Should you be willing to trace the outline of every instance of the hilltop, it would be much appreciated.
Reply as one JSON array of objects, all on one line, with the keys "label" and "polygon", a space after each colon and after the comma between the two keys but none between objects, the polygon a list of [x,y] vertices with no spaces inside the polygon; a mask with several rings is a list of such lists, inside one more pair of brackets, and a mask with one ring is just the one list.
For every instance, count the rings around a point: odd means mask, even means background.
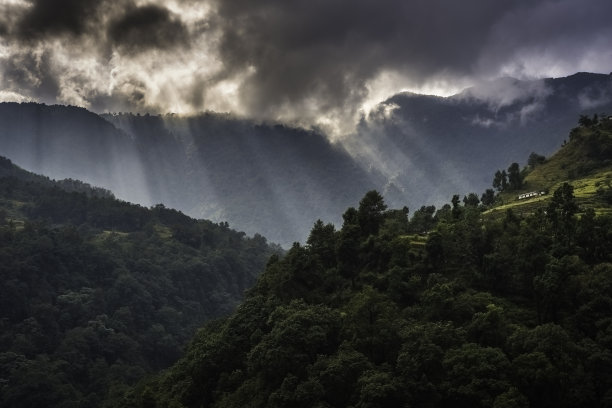
[{"label": "hilltop", "polygon": [[233,227],[251,235],[262,234],[272,241],[287,246],[306,238],[310,225],[319,217],[336,218],[345,206],[379,183],[372,180],[366,169],[361,168],[341,146],[333,145],[321,132],[274,123],[264,123],[223,114],[207,113],[189,117],[169,115],[110,114],[98,115],[81,108],[30,103],[0,103],[0,153],[26,169],[58,179],[72,178],[107,189],[121,199],[148,207],[160,203],[194,217],[229,223]]},{"label": "hilltop", "polygon": [[333,141],[318,128],[309,129],[210,112],[190,116],[117,113],[96,114],[81,108],[30,103],[0,103],[0,153],[26,169],[58,179],[71,178],[110,190],[119,198],[149,207],[158,203],[177,209],[192,217],[224,222],[251,235],[258,233],[288,248],[295,241],[304,242],[313,222],[320,217],[340,226],[342,211],[372,189],[380,191],[390,206],[416,208],[425,205],[443,205],[453,194],[482,190],[490,185],[490,174],[500,163],[523,162],[532,151],[549,156],[559,147],[578,114],[592,115],[603,111],[612,112],[612,76],[599,74],[578,73],[569,77],[528,81],[506,78],[476,85],[456,95],[445,97],[400,93],[379,104],[368,114],[363,116],[352,133]]},{"label": "hilltop", "polygon": [[500,164],[516,162],[524,166],[531,151],[549,157],[559,148],[578,116],[612,112],[612,75],[578,73],[567,77],[527,81],[510,78],[504,78],[476,85],[456,95],[442,97],[409,93],[400,93],[383,102],[367,116],[363,117],[354,136],[346,141],[347,148],[363,166],[369,166],[385,175],[399,193],[389,201],[392,206],[416,208],[425,204],[443,205],[453,194],[482,190],[490,186],[492,173]]},{"label": "hilltop", "polygon": [[[598,213],[612,213],[612,118],[606,116],[600,117],[596,115],[594,117],[584,116],[580,117],[580,125],[571,130],[568,137],[558,151],[548,158],[543,158],[525,167],[522,172],[523,181],[520,189],[500,193],[498,199],[499,205],[490,210],[490,213],[497,213],[510,208],[521,213],[532,213],[535,209],[544,207],[550,199],[550,192],[556,191],[564,182],[573,185],[576,200],[583,212],[590,207]],[[548,193],[531,198],[518,200],[519,195],[532,192]]]}]

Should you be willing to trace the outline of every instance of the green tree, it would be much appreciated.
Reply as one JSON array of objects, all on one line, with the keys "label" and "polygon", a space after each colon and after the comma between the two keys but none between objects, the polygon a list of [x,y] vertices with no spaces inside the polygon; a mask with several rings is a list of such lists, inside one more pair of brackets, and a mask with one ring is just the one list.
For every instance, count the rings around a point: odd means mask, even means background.
[{"label": "green tree", "polygon": [[452,208],[451,212],[454,219],[459,219],[461,215],[462,211],[459,205],[460,204],[460,200],[459,195],[453,195],[452,199],[451,200]]},{"label": "green tree", "polygon": [[572,242],[575,225],[575,215],[579,208],[575,200],[573,192],[573,186],[566,182],[554,192],[547,208],[547,217],[551,224],[557,238],[565,244],[568,245]]},{"label": "green tree", "polygon": [[522,188],[523,178],[521,174],[519,165],[515,162],[509,166],[507,175],[508,179],[508,187],[512,190],[518,190]]},{"label": "green tree", "polygon": [[463,201],[465,206],[468,207],[477,207],[480,203],[480,201],[476,193],[471,193],[466,196],[464,196]]},{"label": "green tree", "polygon": [[457,407],[490,407],[498,396],[507,390],[510,385],[508,375],[511,365],[503,351],[497,348],[484,347],[473,343],[465,343],[460,348],[450,350],[446,353],[443,363],[448,379],[446,391],[450,402]]},{"label": "green tree", "polygon": [[419,209],[415,211],[410,221],[409,225],[409,229],[411,232],[418,233],[426,232],[432,229],[435,225],[436,221],[434,217],[436,210],[435,206],[423,206]]},{"label": "green tree", "polygon": [[528,160],[528,164],[530,168],[535,168],[535,167],[544,163],[546,159],[545,156],[532,152],[529,156]]},{"label": "green tree", "polygon": [[357,212],[357,218],[362,232],[365,237],[369,235],[376,235],[384,219],[384,213],[387,207],[382,196],[377,191],[374,190],[367,192],[360,202]]},{"label": "green tree", "polygon": [[496,197],[495,196],[495,191],[492,189],[487,189],[482,195],[480,200],[484,207],[485,206],[491,206],[496,203],[495,202]]},{"label": "green tree", "polygon": [[508,180],[507,175],[505,170],[497,170],[494,176],[493,182],[492,184],[495,189],[500,192],[505,190],[506,189],[508,184]]},{"label": "green tree", "polygon": [[321,220],[317,220],[314,225],[307,240],[308,249],[321,261],[323,267],[327,268],[331,267],[335,263],[336,257],[335,249],[336,245],[336,233],[334,225],[330,223],[324,224]]}]

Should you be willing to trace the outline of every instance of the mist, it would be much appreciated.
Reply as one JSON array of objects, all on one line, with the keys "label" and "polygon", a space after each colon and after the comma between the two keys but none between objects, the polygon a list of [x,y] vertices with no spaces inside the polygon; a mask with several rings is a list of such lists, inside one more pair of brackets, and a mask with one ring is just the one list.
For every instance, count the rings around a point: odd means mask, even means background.
[{"label": "mist", "polygon": [[431,92],[445,97],[472,85],[502,77],[512,77],[523,80],[568,75],[579,71],[608,72],[612,63],[609,41],[612,31],[607,16],[612,15],[612,4],[607,1],[550,0],[501,2],[477,1],[468,4],[447,0],[431,2],[355,1],[348,7],[340,1],[291,2],[268,0],[255,3],[238,0],[217,1],[167,0],[76,1],[72,0],[5,0],[0,3],[0,98],[5,101],[29,101],[77,105],[99,113],[112,112],[199,114],[204,111],[229,112],[239,116],[322,129],[330,138],[354,133],[362,115],[400,91]]}]

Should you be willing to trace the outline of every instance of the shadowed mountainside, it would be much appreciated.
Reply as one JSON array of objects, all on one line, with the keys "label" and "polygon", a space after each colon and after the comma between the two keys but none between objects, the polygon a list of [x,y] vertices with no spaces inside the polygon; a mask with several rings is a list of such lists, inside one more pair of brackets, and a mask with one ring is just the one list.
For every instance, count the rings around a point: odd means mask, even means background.
[{"label": "shadowed mountainside", "polygon": [[177,211],[159,205],[149,209],[114,199],[109,192],[73,180],[58,182],[29,173],[12,164],[9,159],[0,158],[0,406],[97,407],[104,400],[110,400],[127,385],[174,362],[180,355],[187,341],[204,322],[230,313],[264,267],[269,256],[280,251],[259,235],[249,238],[224,224],[192,219]]},{"label": "shadowed mountainside", "polygon": [[195,217],[227,222],[249,234],[260,233],[272,241],[288,246],[294,241],[304,241],[313,222],[319,218],[339,224],[341,211],[372,188],[379,189],[391,206],[417,208],[425,204],[441,205],[456,193],[481,191],[490,186],[490,176],[500,163],[525,162],[532,151],[547,155],[559,147],[580,114],[612,112],[612,83],[609,75],[580,73],[566,78],[524,81],[507,78],[478,85],[448,98],[402,93],[390,98],[361,120],[354,134],[346,137],[339,143],[331,143],[321,132],[275,124],[261,123],[224,114],[207,113],[192,117],[115,114],[96,115],[82,108],[8,103],[0,104],[0,152],[25,168],[57,178],[74,178],[112,190],[119,198],[149,206],[161,202]]},{"label": "shadowed mountainside", "polygon": [[[490,186],[492,172],[499,164],[517,162],[525,165],[530,152],[548,155],[558,149],[567,137],[567,130],[574,126],[579,115],[612,112],[612,76],[598,74],[580,73],[565,78],[525,81],[506,78],[476,86],[452,97],[440,97],[403,93],[391,97],[360,122],[356,135],[345,141],[345,146],[364,167],[374,167],[392,181],[403,199],[402,205],[408,204],[411,208],[424,203],[442,204],[454,193],[471,191],[478,192]],[[397,206],[401,203],[390,201]]]}]

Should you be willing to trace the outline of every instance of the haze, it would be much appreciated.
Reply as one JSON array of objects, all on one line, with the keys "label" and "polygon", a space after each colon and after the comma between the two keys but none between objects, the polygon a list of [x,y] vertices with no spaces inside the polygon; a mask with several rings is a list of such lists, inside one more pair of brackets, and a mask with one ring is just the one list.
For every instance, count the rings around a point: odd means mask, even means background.
[{"label": "haze", "polygon": [[196,113],[209,110],[321,128],[333,136],[352,132],[360,116],[400,90],[449,96],[475,83],[509,75],[520,79],[564,76],[580,71],[608,73],[612,66],[611,27],[612,3],[606,0],[506,1],[439,1],[360,0],[345,2],[334,0],[293,1],[279,0],[246,1],[240,0],[150,0],[0,0],[0,101],[31,101],[78,105],[96,112]]}]

